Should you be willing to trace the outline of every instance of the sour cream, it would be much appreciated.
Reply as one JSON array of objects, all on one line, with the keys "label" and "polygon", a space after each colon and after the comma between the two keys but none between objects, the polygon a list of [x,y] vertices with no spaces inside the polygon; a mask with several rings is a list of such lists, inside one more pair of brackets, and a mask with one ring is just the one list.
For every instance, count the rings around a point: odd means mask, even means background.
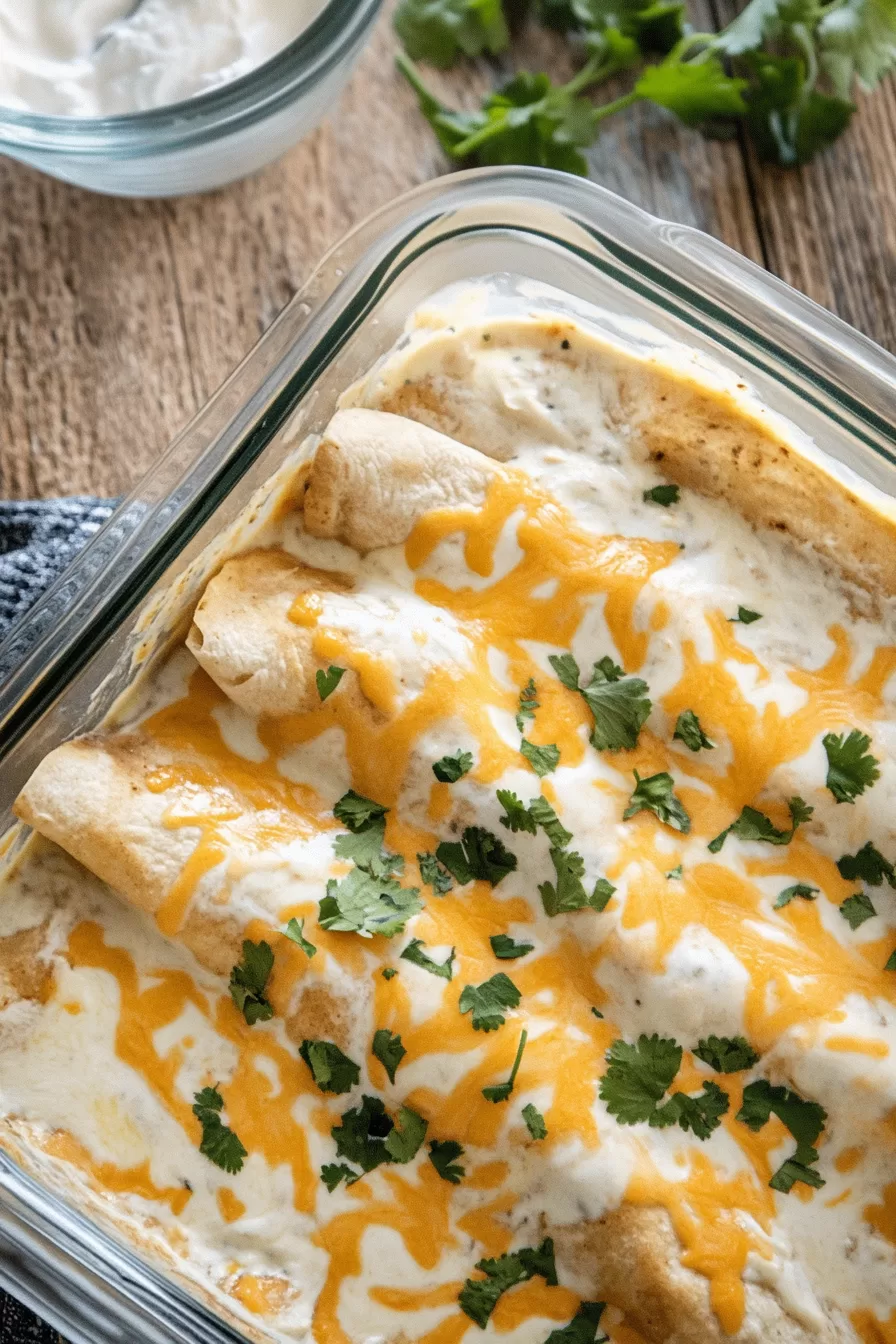
[{"label": "sour cream", "polygon": [[308,26],[323,5],[320,0],[133,0],[0,0],[0,104],[20,110],[62,116],[97,117],[150,110],[189,99],[243,76],[276,55]]}]

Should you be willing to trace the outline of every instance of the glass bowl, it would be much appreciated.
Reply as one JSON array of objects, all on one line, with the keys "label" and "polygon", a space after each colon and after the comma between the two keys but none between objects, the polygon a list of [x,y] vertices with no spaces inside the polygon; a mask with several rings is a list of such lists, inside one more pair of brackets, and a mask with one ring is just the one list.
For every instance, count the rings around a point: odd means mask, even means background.
[{"label": "glass bowl", "polygon": [[242,77],[191,99],[144,112],[100,118],[37,115],[0,106],[0,151],[61,179],[106,194],[138,197],[171,196],[209,190],[249,174],[283,153],[313,128],[339,96],[351,73],[383,0],[329,0],[308,28],[274,57]]}]

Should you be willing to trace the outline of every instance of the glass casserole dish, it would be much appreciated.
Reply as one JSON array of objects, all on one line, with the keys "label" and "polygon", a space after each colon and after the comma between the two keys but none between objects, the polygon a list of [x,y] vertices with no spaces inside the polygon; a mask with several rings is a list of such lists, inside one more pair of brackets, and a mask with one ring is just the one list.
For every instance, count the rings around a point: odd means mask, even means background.
[{"label": "glass casserole dish", "polygon": [[[197,579],[187,567],[233,519],[299,440],[327,423],[339,395],[395,341],[410,310],[449,283],[507,271],[590,300],[621,323],[640,317],[664,334],[714,356],[753,385],[769,407],[796,421],[842,468],[895,497],[893,398],[896,361],[837,320],[725,248],[690,229],[661,223],[602,189],[569,177],[532,169],[467,173],[420,189],[376,215],[335,248],[252,353],[49,594],[0,649],[6,680],[0,698],[0,742],[5,822],[13,799],[37,762],[57,743],[98,723],[135,671],[162,653],[170,627],[161,598],[182,578],[176,603],[189,603]],[[75,1340],[221,1340],[239,1338],[237,1331],[1,1156],[0,1235],[5,1246],[0,1281]]]}]

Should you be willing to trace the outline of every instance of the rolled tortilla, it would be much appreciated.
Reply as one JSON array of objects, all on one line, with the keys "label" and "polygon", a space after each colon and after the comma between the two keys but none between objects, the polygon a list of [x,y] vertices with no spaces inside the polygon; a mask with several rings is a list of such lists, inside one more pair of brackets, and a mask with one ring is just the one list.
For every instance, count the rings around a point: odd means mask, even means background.
[{"label": "rolled tortilla", "polygon": [[625,1312],[626,1323],[650,1344],[769,1344],[855,1344],[856,1335],[846,1318],[830,1316],[803,1321],[788,1313],[777,1296],[759,1283],[745,1283],[745,1313],[742,1327],[733,1335],[725,1333],[711,1304],[708,1279],[681,1264],[682,1248],[667,1211],[660,1207],[642,1207],[624,1203],[600,1218],[573,1225],[549,1228],[565,1280],[573,1280],[586,1298],[605,1301]]},{"label": "rolled tortilla", "polygon": [[496,467],[487,456],[413,420],[372,409],[350,409],[337,412],[330,422],[312,461],[303,507],[305,528],[314,537],[338,539],[363,554],[379,547],[402,544],[421,516],[434,508],[480,506]]}]

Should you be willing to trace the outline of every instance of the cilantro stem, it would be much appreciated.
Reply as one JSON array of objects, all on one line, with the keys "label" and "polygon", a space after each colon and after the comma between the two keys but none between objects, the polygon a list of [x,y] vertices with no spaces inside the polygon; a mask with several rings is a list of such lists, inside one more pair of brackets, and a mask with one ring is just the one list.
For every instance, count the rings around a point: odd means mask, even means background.
[{"label": "cilantro stem", "polygon": [[528,1036],[527,1030],[523,1028],[520,1038],[516,1055],[509,1079],[511,1090],[514,1086],[524,1050],[527,1042]]},{"label": "cilantro stem", "polygon": [[594,109],[593,118],[594,122],[598,123],[608,117],[642,100],[642,95],[631,92],[608,103]]}]

